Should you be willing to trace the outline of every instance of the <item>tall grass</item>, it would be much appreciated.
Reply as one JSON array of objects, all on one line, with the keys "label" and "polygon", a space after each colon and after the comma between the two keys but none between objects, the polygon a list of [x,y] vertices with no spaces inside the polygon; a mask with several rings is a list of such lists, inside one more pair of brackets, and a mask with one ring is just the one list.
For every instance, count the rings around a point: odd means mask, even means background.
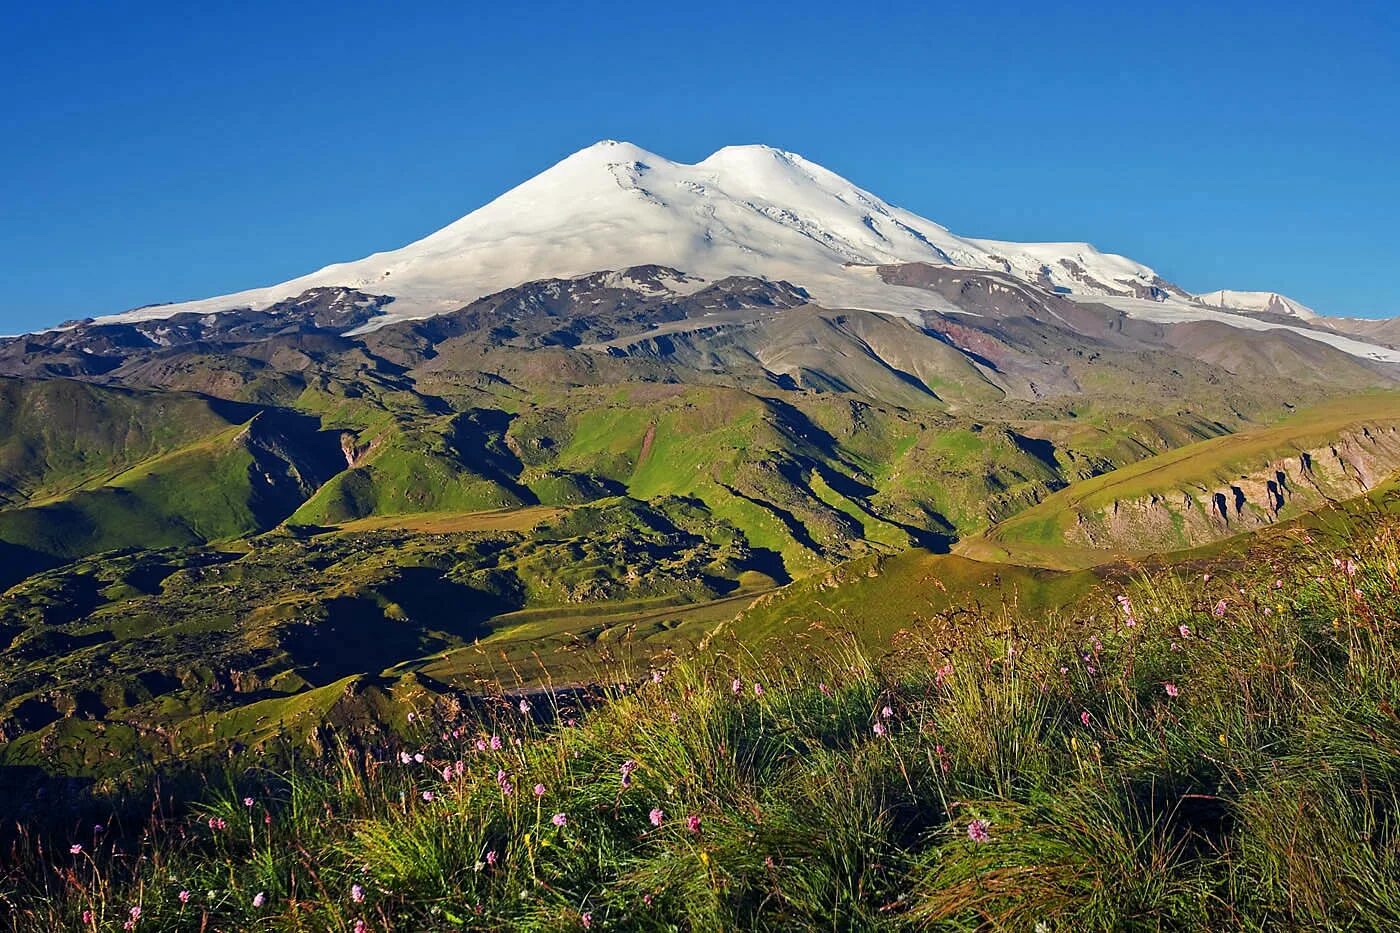
[{"label": "tall grass", "polygon": [[855,637],[823,639],[823,652],[755,659],[737,644],[699,660],[667,660],[586,700],[564,693],[499,696],[471,713],[453,704],[412,710],[412,732],[401,749],[341,748],[319,763],[245,775],[178,807],[158,805],[136,826],[25,833],[5,856],[0,902],[13,929],[257,930],[880,929],[1022,930],[1295,929],[1400,929],[1400,549],[1394,524],[1368,528],[1335,553],[1308,545],[1257,556],[1223,573],[1161,572],[1045,619],[956,615],[902,637],[894,654],[867,655]]}]

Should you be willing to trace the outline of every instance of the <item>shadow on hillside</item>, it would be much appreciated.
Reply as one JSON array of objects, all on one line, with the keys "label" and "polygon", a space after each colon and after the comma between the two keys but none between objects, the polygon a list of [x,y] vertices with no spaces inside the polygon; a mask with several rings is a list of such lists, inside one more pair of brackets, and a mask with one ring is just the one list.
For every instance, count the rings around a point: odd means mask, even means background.
[{"label": "shadow on hillside", "polygon": [[283,630],[281,645],[292,657],[302,677],[319,687],[354,674],[374,674],[400,662],[429,654],[458,642],[470,642],[489,633],[488,620],[520,606],[507,595],[483,592],[445,579],[434,567],[404,568],[395,579],[366,594],[336,597],[324,603],[324,620]]}]

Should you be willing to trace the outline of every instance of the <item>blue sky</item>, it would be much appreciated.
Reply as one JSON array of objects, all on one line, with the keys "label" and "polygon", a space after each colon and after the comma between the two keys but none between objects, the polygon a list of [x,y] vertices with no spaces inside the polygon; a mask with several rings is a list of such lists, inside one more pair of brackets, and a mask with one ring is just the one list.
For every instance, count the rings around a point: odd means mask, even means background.
[{"label": "blue sky", "polygon": [[1394,4],[929,4],[802,4],[792,16],[751,2],[694,4],[671,14],[664,4],[438,4],[282,3],[12,4],[1,40],[0,250],[10,271],[0,299],[0,334],[158,301],[200,297],[273,282],[417,239],[598,138],[623,138],[676,160],[696,161],[724,144],[762,142],[799,152],[888,199],[967,235],[1029,240],[1085,240],[1145,262],[1189,289],[1277,289],[1330,314],[1400,314],[1400,14]]}]

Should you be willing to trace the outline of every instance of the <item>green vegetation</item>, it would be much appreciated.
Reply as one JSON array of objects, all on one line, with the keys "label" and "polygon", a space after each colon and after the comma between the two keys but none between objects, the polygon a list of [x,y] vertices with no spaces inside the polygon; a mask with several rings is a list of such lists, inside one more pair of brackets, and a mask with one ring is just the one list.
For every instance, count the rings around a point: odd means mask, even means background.
[{"label": "green vegetation", "polygon": [[1066,569],[1086,567],[1121,558],[1186,549],[1351,498],[1372,489],[1400,467],[1400,444],[1395,437],[1400,421],[1400,395],[1376,392],[1319,405],[1277,423],[1178,447],[1077,483],[1006,519],[984,535],[961,542],[959,552],[978,559]]},{"label": "green vegetation", "polygon": [[[1391,929],[1400,923],[1400,854],[1392,830],[1400,816],[1400,719],[1392,706],[1400,675],[1400,524],[1383,520],[1339,526],[1340,536],[1274,535],[1244,556],[1157,572],[1083,594],[1062,608],[959,603],[910,625],[877,655],[835,631],[810,644],[799,631],[765,653],[724,632],[694,661],[665,652],[612,669],[607,688],[494,692],[475,704],[407,685],[375,699],[400,740],[328,741],[278,767],[213,779],[201,790],[162,791],[156,802],[95,800],[107,809],[55,813],[15,840],[0,890],[13,929],[115,929],[135,917],[143,930],[770,929]],[[316,715],[345,685],[334,682],[300,700]]]}]

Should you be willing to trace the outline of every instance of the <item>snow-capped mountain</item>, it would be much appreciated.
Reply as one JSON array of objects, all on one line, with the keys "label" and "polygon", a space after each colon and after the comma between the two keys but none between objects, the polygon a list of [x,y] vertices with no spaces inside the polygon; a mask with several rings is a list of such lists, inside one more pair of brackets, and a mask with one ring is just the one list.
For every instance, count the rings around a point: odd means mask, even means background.
[{"label": "snow-capped mountain", "polygon": [[942,226],[894,206],[801,156],[764,146],[727,146],[694,165],[678,163],[625,142],[604,141],[582,150],[439,231],[399,249],[331,266],[288,282],[209,299],[137,309],[118,317],[125,320],[268,305],[318,286],[345,286],[396,297],[389,318],[421,317],[454,309],[476,298],[532,280],[654,263],[712,279],[738,273],[800,282],[822,304],[894,312],[928,308],[930,295],[883,284],[870,268],[884,263],[927,262],[1006,272],[1066,293],[1089,296],[1155,297],[1170,289],[1150,268],[1083,243],[1022,244],[956,236]]},{"label": "snow-capped mountain", "polygon": [[1400,363],[1400,352],[1310,325],[1316,312],[1275,293],[1219,291],[1195,297],[1159,277],[1150,267],[1085,243],[1018,243],[958,236],[940,225],[895,206],[797,154],[759,145],[724,147],[695,165],[675,162],[626,142],[604,141],[585,148],[442,229],[402,248],[331,266],[287,282],[213,298],[145,307],[99,319],[99,323],[122,323],[241,309],[262,310],[314,289],[343,288],[394,299],[366,328],[449,312],[482,297],[529,282],[651,265],[680,270],[695,287],[733,275],[785,280],[806,290],[814,303],[829,308],[861,309],[916,318],[920,312],[969,313],[935,292],[891,283],[879,266],[920,263],[1001,273],[1077,301],[1108,305],[1130,316],[1164,323],[1209,320],[1248,330],[1284,327],[1362,358]]},{"label": "snow-capped mountain", "polygon": [[1292,299],[1274,292],[1223,290],[1194,295],[1196,302],[1215,308],[1253,313],[1262,313],[1295,318],[1308,321],[1321,317],[1316,311]]}]

